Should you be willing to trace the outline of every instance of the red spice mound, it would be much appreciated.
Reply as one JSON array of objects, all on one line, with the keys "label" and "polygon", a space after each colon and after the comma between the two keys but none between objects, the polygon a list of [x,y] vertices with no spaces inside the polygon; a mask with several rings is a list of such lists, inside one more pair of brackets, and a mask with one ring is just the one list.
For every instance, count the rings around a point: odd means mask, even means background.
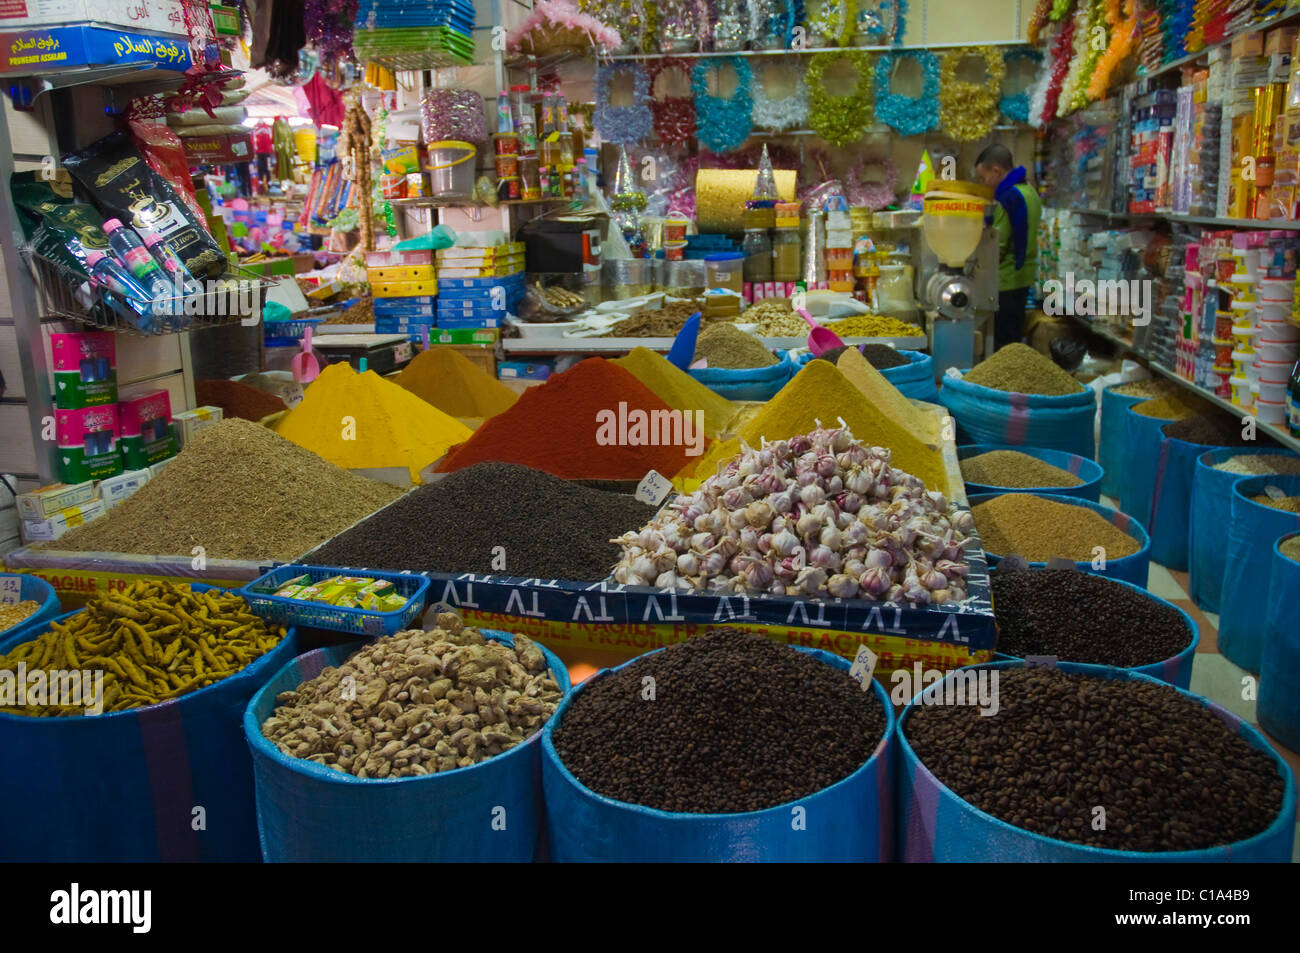
[{"label": "red spice mound", "polygon": [[237,417],[256,422],[269,415],[287,409],[287,405],[278,397],[241,382],[222,379],[208,379],[195,381],[196,402],[201,406],[214,406],[221,407],[226,417]]},{"label": "red spice mound", "polygon": [[626,480],[640,479],[650,468],[670,477],[699,456],[687,456],[687,450],[703,446],[697,429],[691,429],[692,441],[680,440],[674,445],[630,445],[627,439],[606,445],[598,442],[599,414],[606,410],[618,417],[622,402],[628,415],[635,411],[669,411],[669,407],[626,369],[599,358],[588,358],[562,374],[552,375],[544,384],[527,390],[511,408],[488,420],[469,440],[453,449],[436,468],[441,472],[451,472],[485,461],[513,463],[539,469],[562,478]]}]

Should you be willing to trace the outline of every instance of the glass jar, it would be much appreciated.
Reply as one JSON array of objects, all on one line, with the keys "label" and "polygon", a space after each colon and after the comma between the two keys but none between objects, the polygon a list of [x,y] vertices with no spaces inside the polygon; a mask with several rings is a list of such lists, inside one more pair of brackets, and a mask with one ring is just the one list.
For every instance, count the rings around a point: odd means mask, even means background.
[{"label": "glass jar", "polygon": [[774,281],[786,283],[798,281],[801,273],[802,243],[798,228],[777,228],[771,236],[773,262],[772,275]]},{"label": "glass jar", "polygon": [[744,258],[743,275],[745,283],[759,283],[773,281],[773,246],[767,230],[761,229],[750,229],[745,231],[742,247]]}]

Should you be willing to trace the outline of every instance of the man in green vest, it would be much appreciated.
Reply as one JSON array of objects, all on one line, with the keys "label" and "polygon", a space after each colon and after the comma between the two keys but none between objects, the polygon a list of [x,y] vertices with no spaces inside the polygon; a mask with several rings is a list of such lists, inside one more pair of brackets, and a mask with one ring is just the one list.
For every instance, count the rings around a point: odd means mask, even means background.
[{"label": "man in green vest", "polygon": [[1027,183],[1027,175],[1023,166],[1015,166],[1012,152],[1003,145],[993,144],[984,149],[977,159],[975,170],[980,182],[995,189],[996,204],[992,221],[998,232],[1000,245],[998,307],[994,322],[994,346],[998,350],[1007,344],[1021,341],[1029,292],[1036,280],[1037,231],[1042,209],[1041,201],[1034,188]]}]

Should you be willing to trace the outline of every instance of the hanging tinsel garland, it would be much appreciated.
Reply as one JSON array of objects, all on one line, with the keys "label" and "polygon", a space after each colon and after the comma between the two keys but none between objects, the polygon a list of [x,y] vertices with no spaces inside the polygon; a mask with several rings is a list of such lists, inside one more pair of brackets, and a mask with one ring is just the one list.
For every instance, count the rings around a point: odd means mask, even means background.
[{"label": "hanging tinsel garland", "polygon": [[[597,70],[595,78],[596,106],[593,116],[593,126],[604,141],[620,145],[631,145],[643,140],[650,134],[653,124],[653,117],[648,104],[650,81],[645,69],[636,61],[621,61],[603,65]],[[633,80],[633,105],[615,106],[609,102],[610,85],[616,75],[622,73],[629,74]]]},{"label": "hanging tinsel garland", "polygon": [[[752,72],[746,58],[737,56],[700,59],[692,71],[692,87],[695,98],[697,134],[699,141],[714,152],[728,152],[739,148],[749,136],[753,126],[752,119],[753,100],[750,91]],[[729,66],[734,70],[737,82],[736,89],[728,99],[709,93],[709,74]]]},{"label": "hanging tinsel garland", "polygon": [[[1028,122],[1030,110],[1030,89],[1035,85],[1031,82],[1027,87],[1017,92],[1002,96],[999,103],[999,110],[1004,117],[1014,122]],[[1009,74],[1011,65],[1018,62],[1030,62],[1041,65],[1044,55],[1038,50],[1026,48],[1013,48],[1004,54],[1004,70]]]},{"label": "hanging tinsel garland", "polygon": [[[873,117],[872,90],[872,72],[870,58],[864,51],[845,51],[817,53],[810,58],[805,79],[808,92],[810,128],[829,144],[837,146],[847,146],[859,140]],[[857,73],[857,80],[852,93],[842,96],[833,95],[825,89],[824,77],[827,70],[840,61],[849,63]]]},{"label": "hanging tinsel garland", "polygon": [[[890,126],[903,136],[917,135],[934,130],[939,122],[940,67],[938,58],[928,50],[886,52],[877,61],[875,67],[876,102],[875,119]],[[918,63],[922,73],[922,90],[919,96],[911,97],[892,92],[895,68],[905,59]]]},{"label": "hanging tinsel garland", "polygon": [[[1002,55],[993,47],[964,47],[951,50],[943,55],[941,70],[940,106],[941,124],[943,131],[957,141],[974,141],[982,138],[990,133],[997,122],[999,95],[1005,69]],[[969,57],[978,57],[984,60],[987,77],[979,83],[956,79],[958,66]]]},{"label": "hanging tinsel garland", "polygon": [[808,121],[809,106],[807,85],[803,77],[795,73],[794,88],[790,96],[774,99],[768,96],[766,86],[766,74],[768,70],[787,68],[779,65],[760,67],[754,79],[752,94],[753,103],[752,118],[755,126],[772,131],[800,128]]},{"label": "hanging tinsel garland", "polygon": [[[844,179],[844,185],[847,196],[854,205],[866,207],[875,210],[883,209],[897,201],[897,168],[886,153],[874,156],[865,157],[852,167]],[[868,173],[874,169],[879,174],[868,180]]]},{"label": "hanging tinsel garland", "polygon": [[649,70],[650,88],[652,95],[650,102],[655,132],[660,142],[664,144],[679,144],[687,142],[694,138],[697,130],[695,104],[692,96],[652,96],[655,86],[660,76],[667,72],[679,71],[690,81],[690,69],[687,63],[679,59],[664,58],[653,63]]}]

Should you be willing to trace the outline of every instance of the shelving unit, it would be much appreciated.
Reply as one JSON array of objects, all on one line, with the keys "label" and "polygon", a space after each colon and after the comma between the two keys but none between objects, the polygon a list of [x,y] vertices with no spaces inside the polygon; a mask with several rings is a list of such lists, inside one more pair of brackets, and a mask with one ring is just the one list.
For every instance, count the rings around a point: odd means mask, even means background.
[{"label": "shelving unit", "polygon": [[[637,347],[644,347],[650,350],[668,352],[675,339],[670,337],[584,338],[560,338],[530,337],[526,338],[505,338],[500,341],[501,349],[507,353],[524,354],[608,353],[625,353]],[[927,344],[926,337],[875,338],[843,338],[844,343],[856,346],[866,344],[880,344],[891,345],[901,350],[923,349]],[[764,342],[770,349],[785,350],[807,347],[807,338],[763,338]]]},{"label": "shelving unit", "polygon": [[1265,220],[1228,218],[1197,216],[1175,213],[1133,213],[1115,212],[1093,209],[1071,209],[1061,211],[1071,211],[1085,216],[1105,218],[1110,220],[1131,222],[1152,221],[1167,221],[1176,223],[1197,225],[1266,230],[1300,230],[1300,221],[1290,220]]},{"label": "shelving unit", "polygon": [[737,56],[746,57],[775,57],[808,56],[821,53],[862,52],[869,53],[953,49],[972,45],[1002,47],[1025,46],[1028,42],[1019,40],[981,41],[977,43],[956,42],[838,47],[805,47],[797,49],[789,48],[766,50],[737,50],[733,51],[628,53],[611,55],[605,58],[614,61],[637,60],[649,60],[665,58],[680,59],[695,59]]},{"label": "shelving unit", "polygon": [[1150,70],[1140,73],[1140,78],[1155,78],[1169,73],[1195,62],[1204,57],[1212,50],[1230,46],[1235,39],[1269,29],[1300,19],[1300,9],[1286,12],[1251,26],[1217,42],[1206,46],[1199,50]]}]

